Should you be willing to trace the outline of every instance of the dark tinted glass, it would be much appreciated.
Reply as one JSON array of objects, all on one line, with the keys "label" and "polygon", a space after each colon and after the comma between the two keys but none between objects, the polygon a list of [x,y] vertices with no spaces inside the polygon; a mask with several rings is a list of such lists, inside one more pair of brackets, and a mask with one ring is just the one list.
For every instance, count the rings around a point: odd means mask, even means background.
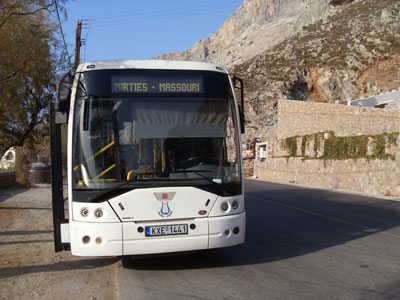
[{"label": "dark tinted glass", "polygon": [[[142,97],[146,95],[153,96],[160,94],[161,92],[165,92],[176,97],[183,96],[190,96],[226,98],[232,97],[227,74],[208,71],[192,71],[150,70],[140,70],[130,69],[128,70],[103,70],[87,72],[82,73],[80,79],[81,85],[80,87],[87,96],[122,95],[130,94]],[[128,89],[116,88],[117,83],[122,83],[129,84]],[[150,89],[151,84],[157,87],[156,89]],[[161,89],[157,86],[161,85]],[[145,88],[144,84],[147,84]]]}]

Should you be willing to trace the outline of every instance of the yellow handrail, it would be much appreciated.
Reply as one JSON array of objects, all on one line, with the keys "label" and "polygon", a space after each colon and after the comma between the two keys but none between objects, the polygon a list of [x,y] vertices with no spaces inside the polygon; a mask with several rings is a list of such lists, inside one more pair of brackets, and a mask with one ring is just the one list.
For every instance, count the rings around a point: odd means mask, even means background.
[{"label": "yellow handrail", "polygon": [[[92,181],[101,182],[107,182],[116,181],[116,179],[114,178],[110,178],[112,179],[89,179],[88,182],[94,182]],[[78,183],[79,186],[83,186],[84,183],[83,180],[79,180]]]},{"label": "yellow handrail", "polygon": [[137,170],[132,170],[128,172],[127,177],[128,182],[130,179],[130,175],[133,173],[139,171]]},{"label": "yellow handrail", "polygon": [[101,173],[95,177],[93,178],[96,179],[97,179],[105,174],[114,168],[115,168],[116,165],[114,164],[112,165]]},{"label": "yellow handrail", "polygon": [[164,143],[163,138],[160,138],[161,146],[161,158],[162,172],[164,172],[165,168],[164,153]]},{"label": "yellow handrail", "polygon": [[153,138],[153,167],[155,171],[156,168],[156,140],[157,139]]},{"label": "yellow handrail", "polygon": [[[111,147],[116,143],[114,141],[112,142],[106,146],[101,149],[87,160],[82,163],[83,164],[87,163],[88,162],[96,157]],[[78,170],[80,166],[81,165],[76,165],[78,166],[74,167],[74,171]]]}]

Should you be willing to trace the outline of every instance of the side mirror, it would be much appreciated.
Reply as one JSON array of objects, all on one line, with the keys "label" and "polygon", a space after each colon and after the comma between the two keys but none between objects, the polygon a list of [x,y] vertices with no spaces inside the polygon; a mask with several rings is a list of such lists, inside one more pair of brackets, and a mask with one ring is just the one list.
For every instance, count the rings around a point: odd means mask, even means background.
[{"label": "side mirror", "polygon": [[234,88],[240,90],[240,98],[239,113],[240,121],[241,133],[244,134],[245,132],[245,123],[244,104],[244,91],[243,80],[237,77],[233,77],[233,80]]},{"label": "side mirror", "polygon": [[55,103],[55,109],[56,117],[55,119],[57,124],[63,124],[67,123],[68,116],[70,104],[71,90],[73,79],[73,75],[69,72],[63,76],[61,80],[57,84],[57,97]]}]

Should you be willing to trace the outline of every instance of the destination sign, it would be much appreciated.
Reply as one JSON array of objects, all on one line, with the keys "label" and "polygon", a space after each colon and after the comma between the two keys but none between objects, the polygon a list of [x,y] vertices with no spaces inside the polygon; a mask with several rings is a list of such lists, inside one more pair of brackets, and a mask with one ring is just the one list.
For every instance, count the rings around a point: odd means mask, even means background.
[{"label": "destination sign", "polygon": [[146,93],[150,94],[157,93],[155,94],[164,93],[193,93],[191,94],[203,93],[203,82],[202,78],[176,78],[172,79],[166,78],[144,77],[122,76],[111,76],[112,89],[112,93]]}]

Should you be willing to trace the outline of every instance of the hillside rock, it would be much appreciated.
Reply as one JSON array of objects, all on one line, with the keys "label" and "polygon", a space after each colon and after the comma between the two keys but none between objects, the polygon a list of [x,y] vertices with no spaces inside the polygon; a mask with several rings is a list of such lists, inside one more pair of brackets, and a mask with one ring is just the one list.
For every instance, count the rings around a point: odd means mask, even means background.
[{"label": "hillside rock", "polygon": [[390,110],[400,110],[400,97],[398,98],[393,100],[392,102],[388,103],[386,107],[385,108],[385,109]]},{"label": "hillside rock", "polygon": [[329,0],[245,0],[235,13],[230,16],[218,30],[207,38],[197,42],[191,47],[185,51],[168,53],[158,57],[155,59],[185,60],[206,61],[219,63],[230,67],[244,62],[256,55],[294,35],[304,26],[313,22],[325,14],[329,8]]},{"label": "hillside rock", "polygon": [[[338,70],[329,68],[309,67],[308,72],[305,78],[307,83],[307,89],[311,95],[307,98],[312,98],[316,101],[327,102],[331,102],[338,101],[345,104],[352,99],[356,91],[351,82],[356,74],[353,70]],[[291,99],[296,99],[295,97],[291,97]],[[299,99],[303,101],[307,99]]]},{"label": "hillside rock", "polygon": [[226,65],[235,75],[244,79],[245,87],[246,139],[264,136],[267,131],[274,127],[276,120],[277,98],[345,104],[350,100],[400,88],[400,1],[394,0],[245,0],[235,13],[231,15],[219,29],[204,40],[199,41],[185,51],[165,54],[157,58],[162,59],[209,61]]},{"label": "hillside rock", "polygon": [[[274,113],[268,121],[264,119],[260,122],[257,115],[274,108],[277,98],[345,104],[350,100],[400,88],[400,2],[396,0],[384,0],[380,1],[366,0],[360,0],[347,4],[342,4],[327,10],[325,15],[315,22],[303,27],[301,31],[241,64],[236,65],[234,69],[235,75],[243,77],[247,89],[246,98],[248,106],[248,131],[249,139],[253,136],[262,136],[274,123]],[[261,101],[255,100],[259,95],[265,95]]]}]

